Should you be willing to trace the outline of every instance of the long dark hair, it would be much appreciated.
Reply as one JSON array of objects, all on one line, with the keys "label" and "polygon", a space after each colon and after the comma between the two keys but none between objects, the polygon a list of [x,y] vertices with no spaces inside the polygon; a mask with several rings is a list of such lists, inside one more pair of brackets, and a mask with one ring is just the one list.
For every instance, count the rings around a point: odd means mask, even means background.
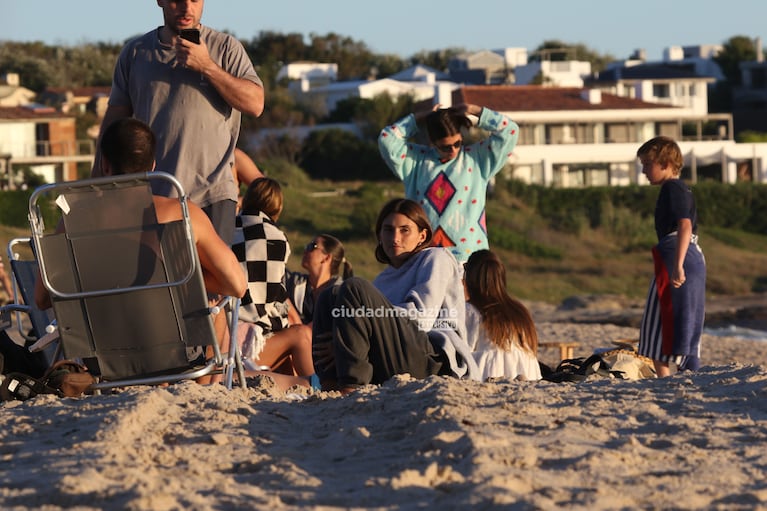
[{"label": "long dark hair", "polygon": [[384,251],[381,245],[381,232],[384,220],[390,215],[398,213],[403,215],[415,223],[419,230],[419,232],[425,229],[427,233],[426,240],[411,253],[414,254],[430,246],[433,235],[432,227],[424,210],[418,203],[409,199],[401,198],[397,198],[391,200],[384,205],[380,212],[376,221],[375,230],[378,243],[375,250],[375,256],[378,261],[385,264],[391,264],[391,261]]},{"label": "long dark hair", "polygon": [[529,311],[521,302],[510,296],[507,290],[506,272],[503,264],[496,254],[488,250],[480,250],[471,254],[465,265],[464,280],[469,297],[469,302],[478,309],[482,317],[482,324],[491,341],[505,351],[509,351],[515,342],[525,350],[537,355],[538,341],[537,333],[533,319]]}]

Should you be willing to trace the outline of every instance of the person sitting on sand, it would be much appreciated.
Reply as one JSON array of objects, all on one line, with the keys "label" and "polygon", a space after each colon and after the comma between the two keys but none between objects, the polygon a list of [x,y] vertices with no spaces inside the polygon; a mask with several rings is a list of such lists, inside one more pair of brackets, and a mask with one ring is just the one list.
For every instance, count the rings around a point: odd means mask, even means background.
[{"label": "person sitting on sand", "polygon": [[527,380],[541,380],[540,366],[537,358],[538,336],[532,316],[526,307],[507,292],[506,270],[502,262],[495,253],[487,250],[473,252],[464,266],[464,282],[467,300],[466,309],[467,336],[483,380],[498,377]]},{"label": "person sitting on sand", "polygon": [[311,328],[304,325],[289,326],[288,317],[289,303],[284,281],[286,264],[290,254],[290,247],[286,236],[276,223],[283,209],[283,195],[278,181],[264,177],[253,180],[243,198],[241,214],[236,218],[234,242],[232,248],[248,279],[248,291],[243,299],[239,314],[238,336],[241,344],[246,367],[253,370],[263,367],[268,367],[278,372],[310,377],[314,372],[311,350]]},{"label": "person sitting on sand", "polygon": [[[219,237],[207,215],[195,204],[188,202],[189,214],[198,255],[207,291],[212,294],[240,297],[244,295],[247,288],[247,281],[237,260],[227,244]],[[155,156],[156,137],[149,126],[135,118],[121,118],[111,124],[105,129],[100,141],[101,168],[104,176],[151,172],[155,166]],[[154,195],[153,199],[158,223],[168,223],[182,219],[182,210],[178,199]],[[43,310],[51,307],[50,295],[38,276],[35,287],[35,302],[39,309]],[[63,222],[57,227],[57,232],[63,232]]]},{"label": "person sitting on sand", "polygon": [[340,240],[328,234],[319,234],[305,247],[301,263],[302,268],[306,269],[308,273],[286,271],[286,287],[291,301],[303,324],[311,325],[314,311],[314,306],[320,293],[330,286],[340,285],[344,280],[353,276],[352,266],[345,256],[344,247]]},{"label": "person sitting on sand", "polygon": [[418,379],[433,375],[448,375],[479,380],[479,373],[466,339],[464,291],[461,282],[461,270],[456,260],[448,250],[440,247],[430,247],[433,233],[425,212],[419,204],[409,199],[399,198],[387,202],[379,213],[375,228],[378,243],[375,250],[376,260],[388,265],[371,283],[358,277],[352,277],[339,286],[328,289],[319,296],[313,324],[315,368],[320,376],[324,389],[337,389],[346,394],[365,384],[380,384],[395,375],[407,373]]}]

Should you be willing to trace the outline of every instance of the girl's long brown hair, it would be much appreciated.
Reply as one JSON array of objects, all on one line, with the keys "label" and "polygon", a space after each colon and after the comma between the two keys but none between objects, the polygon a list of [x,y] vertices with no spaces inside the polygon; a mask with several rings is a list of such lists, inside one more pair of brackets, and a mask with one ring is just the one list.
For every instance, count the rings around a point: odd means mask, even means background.
[{"label": "girl's long brown hair", "polygon": [[521,302],[510,296],[506,289],[507,285],[505,268],[498,256],[488,250],[480,250],[471,254],[465,265],[465,281],[470,303],[476,307],[481,314],[483,326],[491,341],[505,351],[509,351],[515,342],[527,351],[537,354],[538,342],[537,333],[533,319],[529,311]]}]

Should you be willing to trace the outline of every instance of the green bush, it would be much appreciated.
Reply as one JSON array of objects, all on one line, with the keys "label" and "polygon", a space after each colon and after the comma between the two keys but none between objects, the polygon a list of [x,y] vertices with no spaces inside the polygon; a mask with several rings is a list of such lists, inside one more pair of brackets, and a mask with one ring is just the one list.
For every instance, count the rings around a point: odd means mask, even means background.
[{"label": "green bush", "polygon": [[[506,191],[532,209],[554,229],[567,232],[580,233],[587,228],[606,228],[617,233],[629,234],[629,229],[639,233],[639,239],[646,238],[648,226],[652,224],[659,187],[650,186],[598,187],[575,189],[551,188],[538,185],[529,185],[512,180],[504,182],[498,181],[497,186],[506,186]],[[767,185],[750,183],[726,184],[706,181],[692,187],[696,202],[700,224],[713,227],[733,228],[761,234],[767,233]]]},{"label": "green bush", "polygon": [[561,250],[535,242],[524,235],[511,230],[504,226],[500,225],[495,225],[489,232],[489,242],[491,247],[497,247],[513,251],[531,257],[540,259],[561,260],[562,256]]},{"label": "green bush", "polygon": [[380,181],[385,180],[394,180],[394,175],[386,166],[381,157],[378,149],[377,142],[360,139],[352,133],[338,129],[327,129],[312,132],[304,142],[301,153],[301,164],[308,174],[315,179]]},{"label": "green bush", "polygon": [[351,213],[351,222],[353,234],[361,237],[375,236],[375,224],[379,213],[386,200],[384,187],[378,184],[369,182],[362,185],[354,194],[358,199]]},{"label": "green bush", "polygon": [[[12,227],[29,228],[28,211],[29,198],[32,192],[28,190],[25,191],[18,190],[0,192],[0,225]],[[39,202],[46,225],[54,225],[58,220],[58,214],[52,204],[45,202]]]}]

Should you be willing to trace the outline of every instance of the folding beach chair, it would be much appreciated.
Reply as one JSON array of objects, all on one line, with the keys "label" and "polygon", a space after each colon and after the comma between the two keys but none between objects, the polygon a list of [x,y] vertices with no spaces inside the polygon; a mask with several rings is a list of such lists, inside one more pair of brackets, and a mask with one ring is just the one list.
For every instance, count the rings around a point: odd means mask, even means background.
[{"label": "folding beach chair", "polygon": [[[173,382],[223,372],[225,385],[231,389],[235,367],[242,387],[246,384],[235,336],[239,299],[228,297],[210,308],[196,249],[185,194],[175,177],[159,171],[45,185],[35,190],[28,203],[33,245],[37,255],[42,282],[50,293],[65,358],[97,359],[101,380],[93,389]],[[183,214],[183,220],[162,224],[157,221],[152,194],[152,184],[175,186]],[[46,232],[41,212],[44,197],[50,199],[61,212],[64,232]],[[229,352],[223,357],[213,326],[213,316],[223,308],[229,321]],[[199,364],[193,352],[204,354]],[[205,357],[208,348],[212,348],[213,357]]]},{"label": "folding beach chair", "polygon": [[34,304],[34,288],[38,270],[38,266],[33,254],[30,237],[12,238],[7,247],[7,259],[10,263],[11,272],[12,290],[11,302],[0,308],[0,326],[4,329],[11,328],[15,322],[19,338],[27,344],[32,343],[38,344],[43,338],[44,340],[35,351],[42,351],[48,366],[56,361],[59,355],[58,343],[54,342],[57,338],[55,326],[55,320],[51,311],[41,311]]}]

